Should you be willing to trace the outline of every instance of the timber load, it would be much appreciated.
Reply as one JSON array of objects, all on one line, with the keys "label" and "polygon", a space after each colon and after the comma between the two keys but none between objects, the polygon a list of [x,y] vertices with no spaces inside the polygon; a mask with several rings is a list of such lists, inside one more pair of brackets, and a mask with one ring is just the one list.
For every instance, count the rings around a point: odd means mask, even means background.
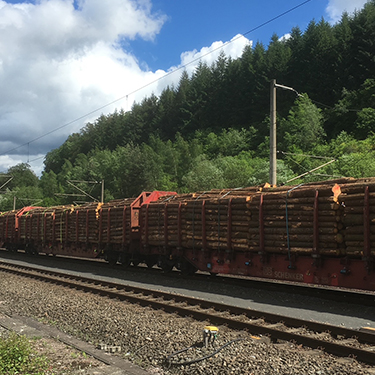
[{"label": "timber load", "polygon": [[82,206],[29,207],[0,214],[0,245],[11,251],[23,250],[30,255],[40,253],[90,258],[102,258],[112,264],[120,263],[124,266],[145,264],[149,267],[159,266],[165,273],[175,268],[186,274],[199,270],[213,274],[229,274],[371,290],[375,290],[375,178],[359,179],[342,179],[291,186],[272,187],[268,185],[236,189],[216,189],[187,194],[157,191],[141,193],[137,198],[116,200],[105,203],[92,203]]},{"label": "timber load", "polygon": [[105,244],[128,244],[131,242],[132,234],[132,223],[131,225],[132,216],[130,206],[135,201],[134,197],[129,199],[115,200],[103,204],[100,209],[99,216],[99,242]]},{"label": "timber load", "polygon": [[9,241],[14,241],[16,238],[16,211],[10,211],[8,212],[2,212],[0,215],[0,235],[1,241],[2,243],[6,243]]},{"label": "timber load", "polygon": [[46,243],[123,243],[125,237],[130,243],[131,233],[131,217],[130,206],[134,199],[124,199],[120,200],[115,200],[104,204],[100,203],[92,203],[81,206],[60,206],[45,208],[35,208],[19,216],[18,233],[19,238],[22,242],[26,242],[30,239],[36,239]]},{"label": "timber load", "polygon": [[[189,194],[161,197],[158,201],[142,206],[140,215],[141,225],[141,242],[145,245],[176,247],[195,249],[220,249],[224,250],[228,248],[228,237],[231,241],[230,248],[240,251],[246,249],[249,226],[248,219],[250,213],[248,209],[249,193],[242,189],[234,192],[230,190],[214,190]],[[258,188],[251,188],[252,192],[256,192]]]},{"label": "timber load", "polygon": [[291,186],[272,187],[268,185],[232,190],[228,189],[160,197],[158,201],[141,206],[141,241],[144,246],[157,246],[173,248],[244,252],[288,253],[311,254],[333,256],[363,256],[365,252],[375,254],[375,247],[370,248],[375,239],[375,179],[344,179]]}]

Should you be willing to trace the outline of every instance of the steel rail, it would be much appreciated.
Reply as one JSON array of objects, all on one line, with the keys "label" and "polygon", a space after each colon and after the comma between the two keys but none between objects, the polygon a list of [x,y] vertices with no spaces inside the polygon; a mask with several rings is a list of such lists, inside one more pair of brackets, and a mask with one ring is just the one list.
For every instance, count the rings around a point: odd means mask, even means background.
[{"label": "steel rail", "polygon": [[[250,319],[261,318],[270,323],[281,322],[288,327],[306,327],[312,331],[329,332],[334,335],[350,338],[355,337],[358,341],[375,344],[375,335],[369,333],[321,323],[302,320],[255,310],[241,308],[219,303],[215,303],[180,295],[131,286],[52,271],[0,262],[0,271],[12,273],[22,276],[33,278],[100,295],[119,300],[163,310],[170,313],[176,313],[181,316],[190,316],[198,320],[205,320],[217,325],[225,325],[233,329],[246,330],[254,334],[268,335],[273,340],[279,340],[292,341],[314,349],[318,348],[336,356],[354,357],[359,361],[369,364],[375,364],[375,351],[345,345],[291,332],[287,329],[283,331],[276,329],[270,325],[259,325],[259,323],[248,321],[241,321],[232,316],[222,316],[223,313],[239,316],[245,316]],[[191,307],[178,306],[182,303],[187,303]]]},{"label": "steel rail", "polygon": [[[190,279],[202,282],[207,282],[220,284],[224,283],[230,285],[238,286],[246,288],[253,288],[274,291],[281,291],[290,294],[295,294],[327,300],[375,307],[375,292],[355,290],[351,290],[343,288],[333,287],[323,285],[307,284],[282,280],[263,279],[255,277],[245,277],[229,275],[223,275],[219,274],[214,277],[206,273],[198,273],[183,277],[179,271],[174,271],[163,275],[168,278],[185,279]],[[53,260],[69,260],[75,262],[97,262],[97,259],[70,258],[63,256],[59,256]],[[137,267],[131,267],[131,273],[144,272],[145,267],[139,266]],[[160,269],[153,268],[146,271],[160,274],[164,272]],[[100,264],[104,269],[109,264]],[[122,266],[118,265],[118,269]]]},{"label": "steel rail", "polygon": [[360,341],[375,344],[375,335],[371,335],[360,331],[338,326],[290,317],[247,308],[243,308],[231,305],[209,301],[187,296],[133,286],[102,280],[94,279],[76,275],[63,273],[55,271],[45,270],[39,268],[12,264],[0,261],[0,270],[2,265],[18,268],[51,275],[72,280],[105,286],[110,288],[119,289],[128,292],[161,298],[165,300],[173,300],[177,303],[181,303],[185,302],[191,305],[198,305],[203,309],[214,309],[217,311],[225,312],[229,311],[236,315],[244,315],[250,318],[262,318],[269,322],[274,323],[282,321],[286,326],[297,327],[307,326],[312,330],[323,332],[329,332],[334,335],[339,336],[351,337],[355,336]]}]

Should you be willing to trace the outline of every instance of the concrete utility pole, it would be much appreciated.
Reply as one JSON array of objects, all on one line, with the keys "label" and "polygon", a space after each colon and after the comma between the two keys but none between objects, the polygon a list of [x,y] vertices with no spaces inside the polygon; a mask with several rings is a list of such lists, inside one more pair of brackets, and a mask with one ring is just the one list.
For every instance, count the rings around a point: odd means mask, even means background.
[{"label": "concrete utility pole", "polygon": [[282,85],[276,83],[276,79],[272,79],[270,83],[270,171],[269,178],[271,186],[277,186],[277,160],[276,156],[277,152],[276,131],[276,88],[280,88],[288,90],[295,92],[298,96],[302,96],[293,88]]},{"label": "concrete utility pole", "polygon": [[269,179],[272,186],[277,184],[276,167],[277,160],[276,155],[277,151],[276,146],[276,79],[271,80],[270,95],[270,174]]}]

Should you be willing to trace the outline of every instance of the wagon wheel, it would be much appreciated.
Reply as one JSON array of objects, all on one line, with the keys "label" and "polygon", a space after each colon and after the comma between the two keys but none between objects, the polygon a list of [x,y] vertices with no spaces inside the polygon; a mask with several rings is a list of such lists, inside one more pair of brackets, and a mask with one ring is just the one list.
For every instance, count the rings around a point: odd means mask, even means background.
[{"label": "wagon wheel", "polygon": [[131,262],[130,257],[127,255],[123,254],[122,256],[121,254],[120,262],[123,268],[128,268],[130,266]]},{"label": "wagon wheel", "polygon": [[121,262],[121,266],[124,268],[128,268],[130,266],[131,262],[130,260],[126,260],[126,261]]},{"label": "wagon wheel", "polygon": [[182,275],[185,276],[189,276],[193,274],[198,270],[195,266],[190,263],[185,261],[182,265],[180,270]]},{"label": "wagon wheel", "polygon": [[168,262],[164,261],[160,264],[160,268],[165,272],[163,273],[170,273],[172,270],[174,266],[175,265],[171,262]]},{"label": "wagon wheel", "polygon": [[157,261],[156,263],[153,259],[147,259],[149,260],[145,260],[147,261],[145,262],[147,266],[150,270],[152,268],[156,265]]},{"label": "wagon wheel", "polygon": [[146,258],[145,263],[149,269],[153,268],[157,263],[158,259],[158,257],[154,255],[150,255]]},{"label": "wagon wheel", "polygon": [[173,265],[164,265],[161,267],[164,272],[167,273],[171,272],[173,268]]},{"label": "wagon wheel", "polygon": [[18,251],[18,246],[16,244],[12,244],[9,251],[12,252],[17,253]]},{"label": "wagon wheel", "polygon": [[140,261],[139,257],[135,256],[135,258],[134,256],[131,262],[134,267],[137,267],[139,265]]},{"label": "wagon wheel", "polygon": [[26,243],[25,252],[27,255],[32,255],[33,253],[32,245],[28,243],[27,245]]},{"label": "wagon wheel", "polygon": [[109,265],[109,266],[114,267],[119,259],[119,255],[113,252],[110,251],[106,253],[104,258]]}]

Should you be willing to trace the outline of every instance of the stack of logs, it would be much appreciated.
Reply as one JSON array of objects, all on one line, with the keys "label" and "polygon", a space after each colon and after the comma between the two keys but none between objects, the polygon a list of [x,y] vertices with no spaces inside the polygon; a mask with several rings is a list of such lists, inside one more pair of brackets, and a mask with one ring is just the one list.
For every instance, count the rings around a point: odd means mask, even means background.
[{"label": "stack of logs", "polygon": [[216,249],[223,250],[228,248],[228,232],[230,232],[231,245],[232,250],[241,250],[246,249],[249,224],[249,191],[254,193],[259,189],[255,187],[250,189],[232,190],[213,190],[206,192],[161,197],[157,202],[153,202],[148,205],[142,206],[140,214],[141,228],[141,242],[145,245],[179,247],[194,249]]},{"label": "stack of logs", "polygon": [[[141,208],[141,240],[144,245],[180,247],[192,249],[208,249],[227,250],[228,246],[234,251],[242,251],[247,249],[250,213],[249,208],[250,194],[255,194],[260,187],[230,190],[214,190],[160,198],[159,200]],[[227,242],[230,237],[230,244]]]},{"label": "stack of logs", "polygon": [[98,204],[94,203],[83,206],[60,206],[45,208],[35,208],[31,210],[19,217],[19,237],[22,241],[26,241],[30,238],[36,239],[47,243],[82,242],[93,242],[97,241],[97,211]]},{"label": "stack of logs", "polygon": [[[82,206],[75,207],[66,214],[66,211],[61,212],[56,212],[55,217],[55,221],[59,216],[64,221],[67,228],[67,242],[88,243],[98,243],[98,214],[101,204],[99,203],[93,203]],[[55,236],[55,242],[61,242],[61,236],[59,231],[59,235]],[[64,232],[63,227],[61,232]]]},{"label": "stack of logs", "polygon": [[10,239],[14,239],[16,235],[15,228],[15,223],[16,219],[15,217],[16,211],[10,211],[8,212],[4,212],[0,213],[0,241],[4,242]]},{"label": "stack of logs", "polygon": [[[320,254],[335,256],[362,256],[370,253],[375,256],[375,177],[366,179],[344,179],[291,186],[274,187],[266,186],[229,190],[229,189],[161,197],[158,201],[142,206],[140,212],[141,241],[143,245],[193,249],[236,251],[243,252],[261,251],[283,253],[288,252],[306,253],[316,252]],[[132,216],[130,207],[134,199],[124,199],[103,204],[94,203],[79,207],[71,206],[62,206],[46,208],[35,208],[19,216],[19,238],[26,242],[31,238],[47,243],[52,242],[128,244],[131,239],[132,229]],[[16,211],[0,214],[0,239],[4,241],[7,219],[10,228],[14,228]],[[9,238],[15,234],[8,233]]]},{"label": "stack of logs", "polygon": [[27,240],[31,238],[41,240],[47,242],[61,241],[66,240],[66,212],[70,212],[74,211],[73,206],[58,206],[49,208],[41,207],[37,207],[21,215],[18,220],[18,231],[20,240],[27,242]]},{"label": "stack of logs", "polygon": [[103,204],[99,213],[100,218],[99,219],[99,243],[125,244],[130,244],[132,232],[131,219],[131,211],[130,206],[135,199],[130,197],[129,199],[117,200]]},{"label": "stack of logs", "polygon": [[281,253],[291,252],[306,253],[316,252],[320,254],[333,256],[354,255],[363,255],[364,209],[364,190],[368,185],[370,200],[370,240],[375,242],[375,179],[340,179],[316,183],[303,184],[296,186],[271,187],[267,186],[247,188],[235,190],[214,190],[161,198],[157,201],[141,208],[141,240],[144,245],[204,249],[246,251],[261,251]]},{"label": "stack of logs", "polygon": [[[342,230],[342,206],[338,203],[339,186],[332,183],[320,184],[308,184],[294,187],[288,186],[264,189],[260,195],[251,197],[251,217],[249,250],[256,251],[263,250],[267,252],[284,252],[288,251],[302,253],[311,253],[314,248],[319,254],[339,255],[340,251],[344,248]],[[261,223],[263,220],[264,248],[260,250],[260,244],[262,232]],[[314,230],[317,234],[314,243]],[[331,190],[336,185],[335,192]],[[263,200],[262,208],[260,200]]]},{"label": "stack of logs", "polygon": [[[365,178],[341,185],[341,194],[339,200],[342,210],[343,235],[345,247],[345,254],[353,256],[363,256],[365,245],[365,227],[367,227],[368,233],[368,237],[371,254],[375,256],[375,178]],[[368,198],[368,205],[366,201]]]},{"label": "stack of logs", "polygon": [[98,203],[91,203],[81,206],[61,206],[45,208],[35,208],[19,217],[19,238],[25,242],[29,238],[37,239],[47,242],[63,243],[67,242],[88,243],[121,243],[125,240],[128,244],[131,237],[131,218],[130,205],[135,199],[124,199],[120,200],[115,200],[104,204]]}]

